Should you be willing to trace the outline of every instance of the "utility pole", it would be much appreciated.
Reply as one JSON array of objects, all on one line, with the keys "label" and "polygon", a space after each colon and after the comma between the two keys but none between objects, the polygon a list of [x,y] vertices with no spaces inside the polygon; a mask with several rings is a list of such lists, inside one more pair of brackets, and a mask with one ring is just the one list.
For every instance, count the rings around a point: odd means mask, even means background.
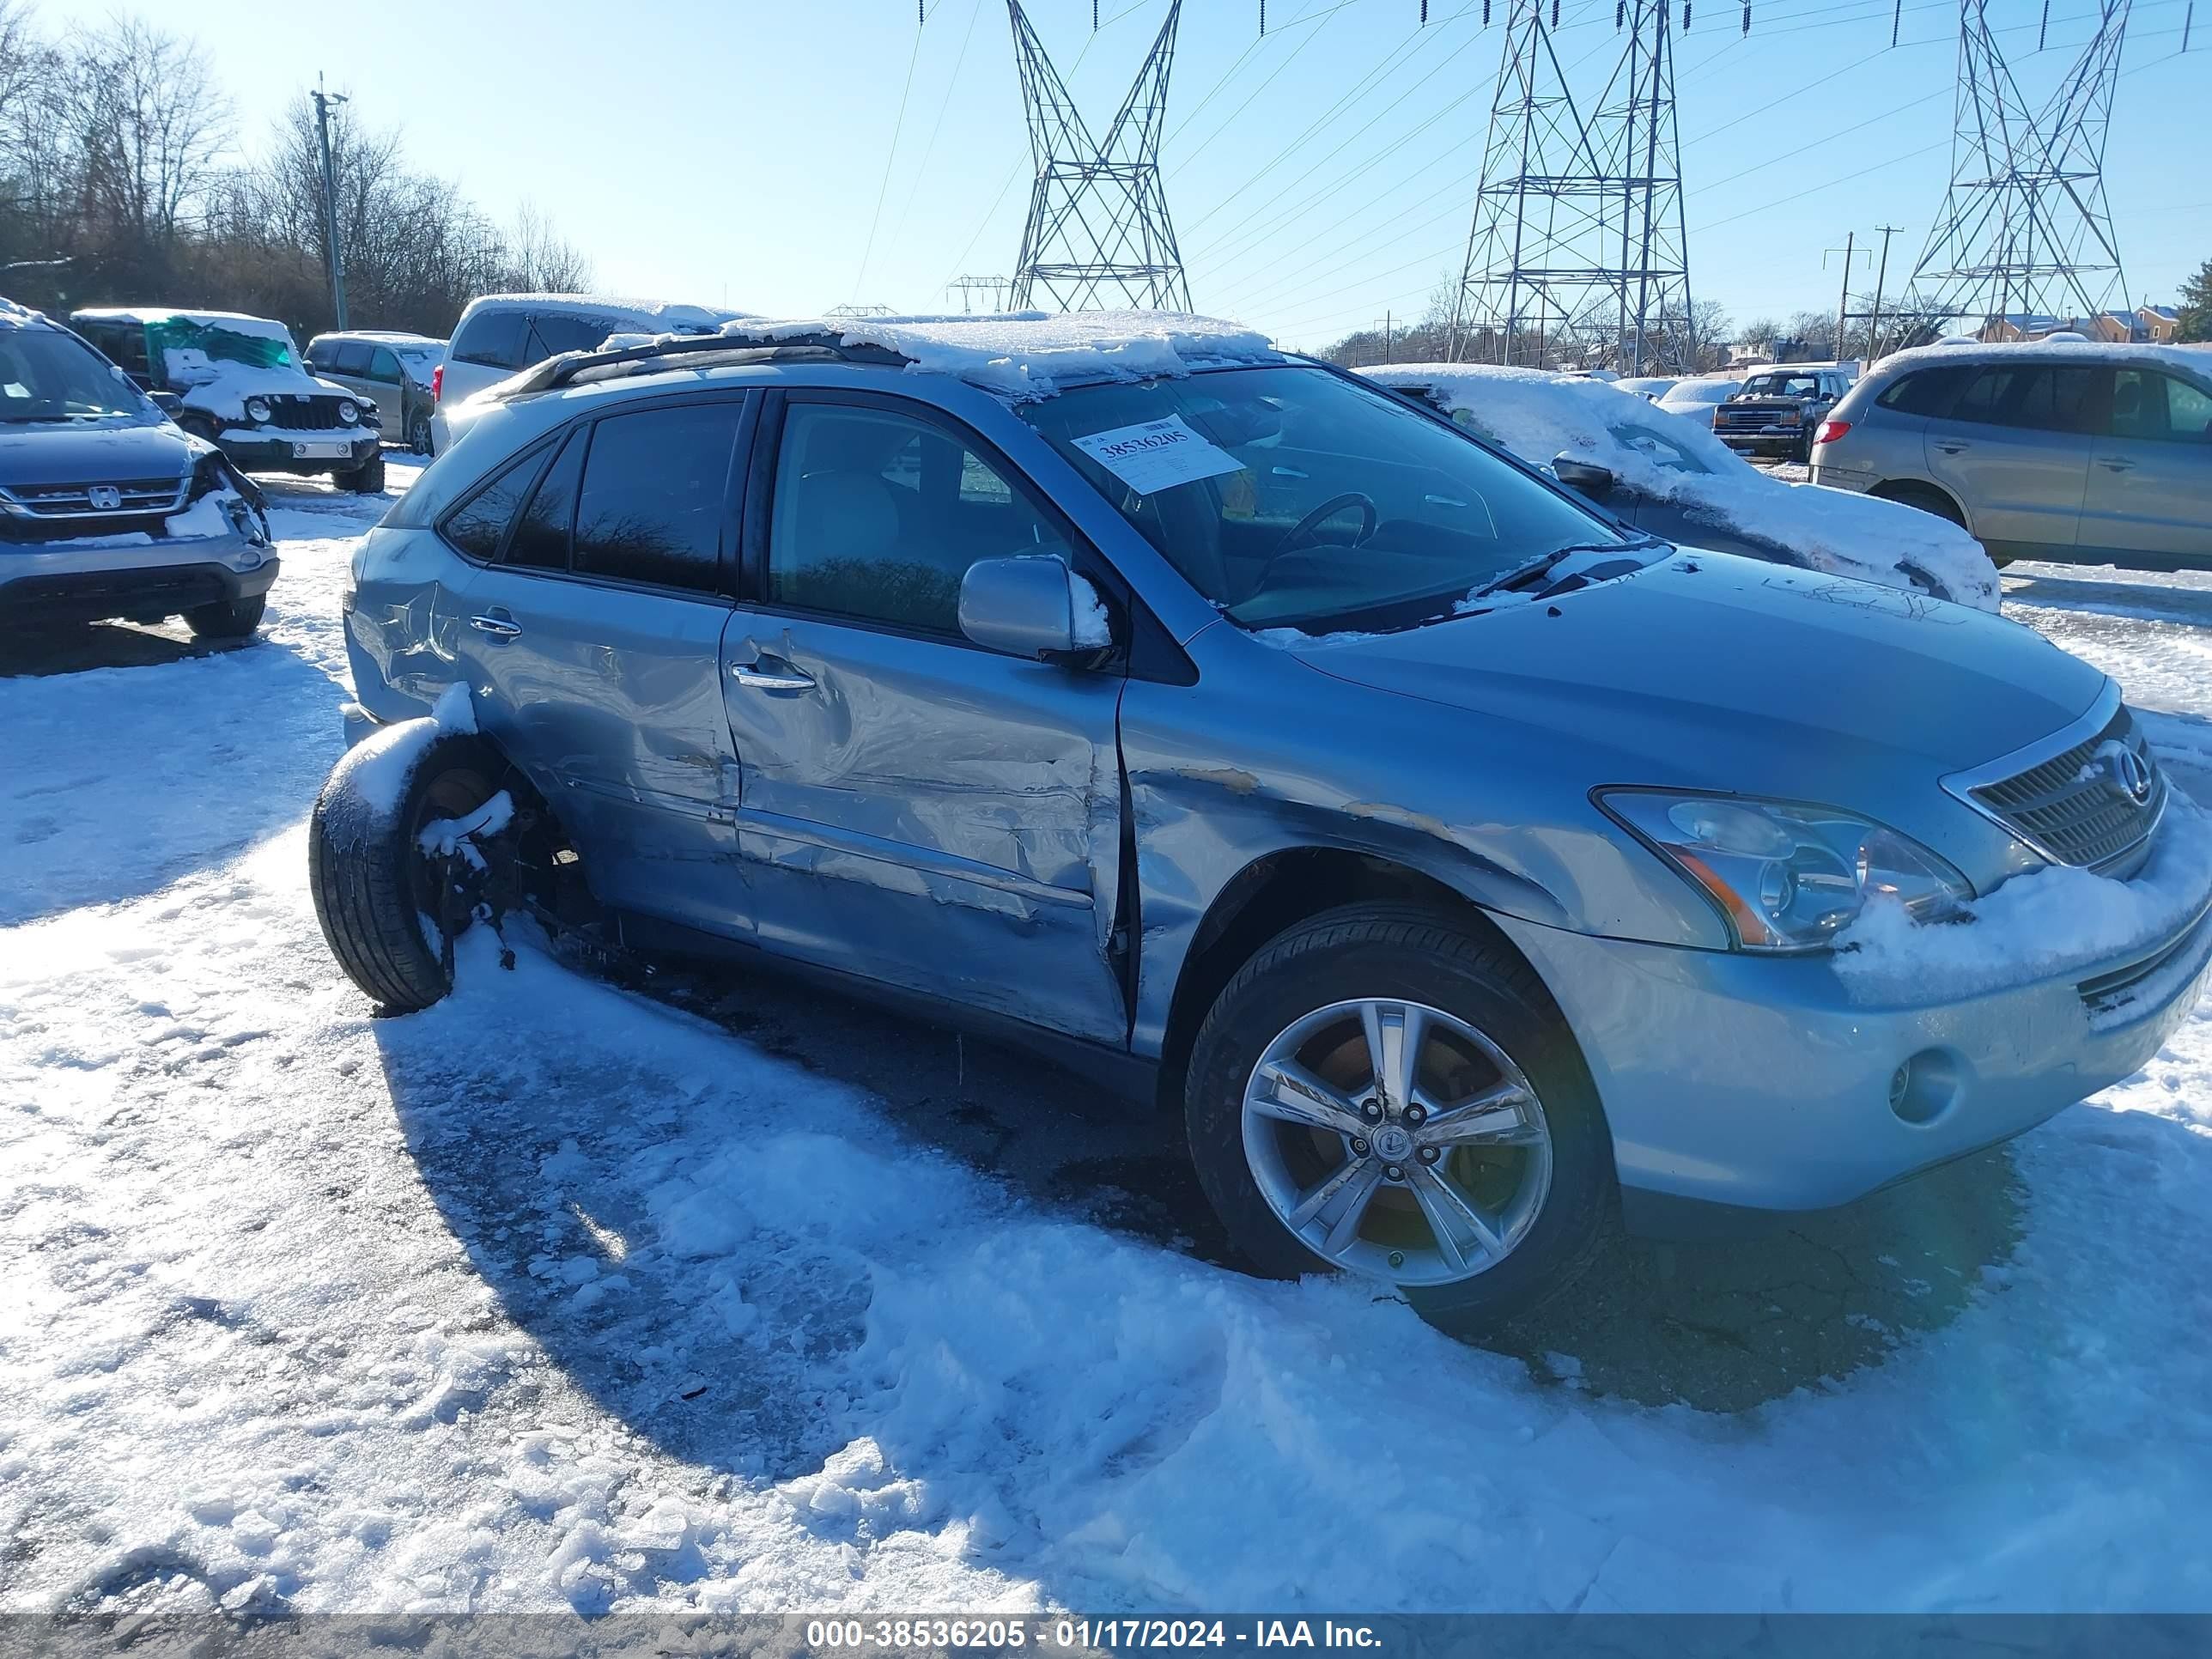
[{"label": "utility pole", "polygon": [[1853,259],[1856,254],[1856,230],[1847,234],[1846,247],[1842,250],[1829,249],[1824,252],[1824,269],[1827,255],[1840,252],[1843,256],[1843,273],[1842,289],[1839,299],[1834,346],[1835,359],[1839,362],[1844,360],[1844,346],[1845,337],[1849,282]]},{"label": "utility pole", "polygon": [[1877,283],[1872,307],[1868,339],[1868,356],[1869,367],[1880,355],[1880,327],[1886,283],[1886,272],[1891,237],[1902,228],[1886,226],[1876,227],[1882,234],[1883,240],[1878,269]]},{"label": "utility pole", "polygon": [[1393,339],[1394,313],[1387,310],[1384,318],[1376,320],[1380,323],[1385,336],[1385,363],[1395,362]]},{"label": "utility pole", "polygon": [[323,182],[328,274],[337,329],[343,331],[349,326],[338,236],[338,219],[335,194],[334,171],[330,141],[328,116],[330,105],[347,103],[346,94],[328,94],[322,89],[319,72],[318,86],[311,95],[316,106]]}]

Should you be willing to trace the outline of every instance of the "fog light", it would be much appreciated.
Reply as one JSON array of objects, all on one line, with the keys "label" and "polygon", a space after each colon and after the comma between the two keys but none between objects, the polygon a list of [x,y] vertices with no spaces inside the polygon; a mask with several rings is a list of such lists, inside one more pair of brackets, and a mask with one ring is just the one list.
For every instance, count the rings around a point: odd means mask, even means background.
[{"label": "fog light", "polygon": [[1933,1048],[1918,1053],[1896,1069],[1889,1083],[1888,1099],[1889,1109],[1902,1121],[1917,1126],[1930,1124],[1947,1112],[1960,1092],[1961,1073],[1958,1062],[1949,1054]]}]

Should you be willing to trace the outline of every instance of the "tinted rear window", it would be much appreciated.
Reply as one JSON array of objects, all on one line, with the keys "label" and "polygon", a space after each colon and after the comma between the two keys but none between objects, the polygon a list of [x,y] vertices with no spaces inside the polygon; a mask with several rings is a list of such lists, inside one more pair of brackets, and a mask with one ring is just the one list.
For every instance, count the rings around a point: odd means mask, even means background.
[{"label": "tinted rear window", "polygon": [[452,355],[459,361],[484,366],[514,369],[525,367],[524,347],[529,322],[522,313],[509,311],[486,311],[467,319],[452,343]]},{"label": "tinted rear window", "polygon": [[560,455],[532,495],[507,545],[505,562],[510,565],[564,572],[569,568],[571,539],[588,432],[580,428],[570,435]]},{"label": "tinted rear window", "polygon": [[592,349],[616,331],[614,325],[604,319],[582,317],[556,313],[538,314],[533,319],[535,336],[531,355],[534,362],[566,352]]},{"label": "tinted rear window", "polygon": [[574,536],[573,568],[577,573],[709,592],[715,590],[731,462],[742,404],[729,401],[646,410],[603,418],[595,427],[585,469]]},{"label": "tinted rear window", "polygon": [[1972,369],[1965,364],[1917,370],[1887,388],[1876,400],[1879,407],[1911,415],[1937,416],[1948,410]]},{"label": "tinted rear window", "polygon": [[331,351],[328,358],[337,373],[356,375],[365,375],[368,372],[372,355],[372,347],[367,343],[356,341],[339,343]]}]

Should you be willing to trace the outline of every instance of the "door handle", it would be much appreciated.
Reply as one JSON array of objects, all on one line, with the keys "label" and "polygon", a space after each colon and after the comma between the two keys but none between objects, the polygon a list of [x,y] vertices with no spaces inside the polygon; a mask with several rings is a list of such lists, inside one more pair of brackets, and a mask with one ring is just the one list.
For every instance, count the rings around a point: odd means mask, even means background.
[{"label": "door handle", "polygon": [[2119,472],[2133,470],[2136,463],[2124,458],[2110,457],[2100,457],[2097,463],[2109,471]]},{"label": "door handle", "polygon": [[812,689],[817,684],[812,677],[796,668],[776,659],[763,657],[750,664],[733,664],[729,672],[739,685],[753,689],[775,691],[800,691]]},{"label": "door handle", "polygon": [[518,637],[524,630],[510,619],[493,615],[480,615],[470,617],[470,625],[479,631],[501,638]]},{"label": "door handle", "polygon": [[1938,441],[1935,446],[1944,453],[1954,455],[1963,452],[1972,447],[1967,442],[1961,441]]}]

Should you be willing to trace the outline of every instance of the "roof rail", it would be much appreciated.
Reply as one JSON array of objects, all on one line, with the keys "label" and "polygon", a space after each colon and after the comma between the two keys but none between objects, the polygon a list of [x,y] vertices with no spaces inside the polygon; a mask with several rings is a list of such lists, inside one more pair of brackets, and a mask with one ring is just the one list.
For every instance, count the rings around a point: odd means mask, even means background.
[{"label": "roof rail", "polygon": [[830,330],[777,337],[763,331],[694,336],[668,335],[641,344],[612,349],[568,353],[553,357],[507,383],[507,398],[564,387],[585,372],[678,356],[720,352],[758,352],[797,349],[825,354],[837,361],[901,368],[913,360],[888,348],[867,343],[846,343],[842,336]]}]

